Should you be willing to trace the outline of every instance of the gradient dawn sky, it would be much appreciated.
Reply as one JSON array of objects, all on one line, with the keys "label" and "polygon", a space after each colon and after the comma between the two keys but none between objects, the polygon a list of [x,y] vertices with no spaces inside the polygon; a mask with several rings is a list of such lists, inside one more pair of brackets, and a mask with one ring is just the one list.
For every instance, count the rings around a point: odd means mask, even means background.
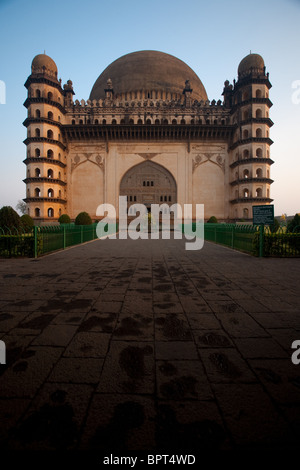
[{"label": "gradient dawn sky", "polygon": [[39,0],[0,0],[0,47],[1,55],[0,78],[0,101],[3,102],[3,81],[6,86],[6,103],[0,105],[0,162],[0,205],[10,205],[15,207],[18,201],[25,197],[25,185],[22,181],[25,177],[25,146],[26,130],[22,123],[26,117],[26,110],[23,104],[26,98],[25,82],[31,71],[31,63],[34,56],[45,51],[56,62],[62,83],[72,79],[77,100],[88,99],[91,88],[99,75],[112,61],[125,54],[139,50],[157,50],[171,54],[186,62],[198,75],[205,86],[209,99],[222,99],[221,93],[226,79],[232,82],[236,78],[239,62],[251,51],[262,55],[273,86],[270,91],[270,98],[273,104],[269,114],[274,123],[270,135],[274,143],[271,148],[271,157],[275,162],[271,169],[271,178],[275,180],[271,187],[271,196],[274,200],[276,216],[285,213],[292,215],[300,210],[300,0],[254,0],[247,2],[236,0],[188,0],[117,0],[113,1],[95,0],[73,0],[69,2],[54,0],[47,2]]}]

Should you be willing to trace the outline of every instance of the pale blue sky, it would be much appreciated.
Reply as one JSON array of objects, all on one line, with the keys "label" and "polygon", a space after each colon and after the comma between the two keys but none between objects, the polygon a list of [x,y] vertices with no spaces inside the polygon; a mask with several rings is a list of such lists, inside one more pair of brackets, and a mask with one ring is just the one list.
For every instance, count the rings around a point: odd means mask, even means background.
[{"label": "pale blue sky", "polygon": [[140,0],[114,1],[74,0],[70,2],[30,0],[0,0],[0,79],[6,83],[6,104],[0,104],[0,205],[16,205],[18,200],[25,197],[25,166],[22,162],[25,157],[25,144],[26,130],[22,123],[26,116],[26,110],[23,106],[26,96],[25,81],[31,71],[31,62],[34,56],[45,51],[56,62],[62,82],[72,79],[77,99],[88,99],[93,84],[105,67],[122,55],[139,50],[152,49],[172,54],[184,61],[198,74],[206,89],[209,99],[220,99],[225,79],[236,79],[239,61],[251,51],[262,55],[273,86],[269,94],[273,104],[269,117],[275,122],[270,134],[274,142],[271,148],[271,157],[275,162],[271,169],[271,176],[275,181],[271,188],[271,195],[274,199],[276,216],[285,212],[291,215],[300,211],[300,92],[297,105],[292,102],[292,83],[300,78],[300,62],[299,58],[300,42],[300,0],[254,0],[245,3],[239,0],[191,1],[167,0]]}]

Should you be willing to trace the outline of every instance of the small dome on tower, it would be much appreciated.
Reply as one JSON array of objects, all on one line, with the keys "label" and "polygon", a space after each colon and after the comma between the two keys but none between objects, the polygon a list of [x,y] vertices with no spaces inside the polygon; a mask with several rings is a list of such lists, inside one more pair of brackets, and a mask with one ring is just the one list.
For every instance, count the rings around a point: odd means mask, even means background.
[{"label": "small dome on tower", "polygon": [[43,70],[45,70],[49,71],[53,74],[57,75],[58,71],[57,67],[53,59],[45,54],[40,54],[36,56],[35,56],[32,62],[31,69],[32,69],[32,73],[39,73]]},{"label": "small dome on tower", "polygon": [[243,58],[239,65],[238,70],[238,76],[247,74],[252,71],[260,72],[262,73],[264,72],[264,68],[265,66],[263,58],[258,54],[254,53],[251,53],[244,58]]}]

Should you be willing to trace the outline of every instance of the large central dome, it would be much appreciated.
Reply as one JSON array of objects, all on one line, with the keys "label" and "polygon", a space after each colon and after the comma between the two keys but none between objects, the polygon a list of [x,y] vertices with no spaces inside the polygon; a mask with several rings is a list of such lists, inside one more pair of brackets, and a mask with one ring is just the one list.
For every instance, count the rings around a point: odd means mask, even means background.
[{"label": "large central dome", "polygon": [[176,96],[181,95],[185,86],[185,81],[189,80],[192,91],[192,98],[199,100],[208,100],[207,95],[204,87],[200,79],[188,65],[174,56],[158,51],[138,51],[123,56],[111,63],[101,74],[96,81],[90,94],[90,100],[104,99],[107,86],[107,80],[111,78],[115,96],[123,97],[127,94],[131,94],[131,99],[146,97],[159,99],[163,97],[175,98]]}]

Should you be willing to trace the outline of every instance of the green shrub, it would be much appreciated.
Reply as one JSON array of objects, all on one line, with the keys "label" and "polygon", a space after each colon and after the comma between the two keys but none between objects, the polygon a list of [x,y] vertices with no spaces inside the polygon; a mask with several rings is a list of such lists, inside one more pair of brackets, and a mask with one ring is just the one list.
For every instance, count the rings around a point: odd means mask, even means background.
[{"label": "green shrub", "polygon": [[92,220],[88,213],[86,212],[82,212],[78,214],[75,220],[75,225],[90,225],[92,224]]},{"label": "green shrub", "polygon": [[33,228],[34,224],[34,222],[32,218],[27,214],[25,214],[21,216],[21,222],[22,226],[25,231],[29,231]]},{"label": "green shrub", "polygon": [[276,233],[278,230],[280,226],[280,224],[278,220],[279,219],[274,218],[274,222],[271,226],[270,224],[270,230],[272,233]]},{"label": "green shrub", "polygon": [[4,228],[6,227],[11,230],[15,228],[17,229],[21,228],[21,219],[20,217],[14,209],[10,206],[3,206],[0,210],[0,227]]},{"label": "green shrub", "polygon": [[61,224],[70,224],[71,220],[69,216],[70,215],[64,214],[63,214],[59,217],[58,222]]},{"label": "green shrub", "polygon": [[287,232],[291,232],[295,231],[299,232],[300,230],[300,216],[299,214],[295,214],[294,218],[288,223],[287,228]]},{"label": "green shrub", "polygon": [[218,223],[218,221],[216,217],[215,216],[211,216],[207,222],[208,223]]}]

